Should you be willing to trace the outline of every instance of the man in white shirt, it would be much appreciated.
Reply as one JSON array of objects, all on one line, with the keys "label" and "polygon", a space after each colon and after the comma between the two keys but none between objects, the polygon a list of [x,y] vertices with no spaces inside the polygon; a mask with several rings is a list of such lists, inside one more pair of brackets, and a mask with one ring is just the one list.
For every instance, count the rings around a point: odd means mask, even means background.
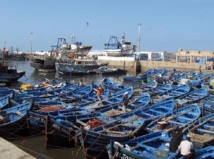
[{"label": "man in white shirt", "polygon": [[187,134],[186,140],[181,141],[181,142],[178,148],[178,153],[179,153],[186,159],[194,159],[194,154],[195,152],[194,147],[191,141],[190,142],[190,138]]}]

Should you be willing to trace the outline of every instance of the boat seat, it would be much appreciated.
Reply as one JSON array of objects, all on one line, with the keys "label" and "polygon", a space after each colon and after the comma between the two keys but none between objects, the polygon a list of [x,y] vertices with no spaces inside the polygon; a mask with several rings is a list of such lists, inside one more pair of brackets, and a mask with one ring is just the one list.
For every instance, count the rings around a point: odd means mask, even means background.
[{"label": "boat seat", "polygon": [[23,115],[22,114],[19,110],[16,110],[15,113],[19,116]]},{"label": "boat seat", "polygon": [[213,134],[214,136],[214,131],[207,130],[203,129],[197,128],[197,132],[198,131],[205,133]]},{"label": "boat seat", "polygon": [[117,131],[110,130],[106,130],[107,133],[111,133],[116,134],[123,135],[127,134],[125,132]]},{"label": "boat seat", "polygon": [[182,116],[180,116],[176,118],[180,118],[182,121],[182,119],[185,120],[191,121],[192,119]]},{"label": "boat seat", "polygon": [[150,110],[150,111],[155,113],[156,114],[157,113],[161,115],[162,114],[163,114],[165,113],[160,111],[154,110]]},{"label": "boat seat", "polygon": [[166,122],[168,122],[173,124],[182,125],[186,125],[183,123],[170,120]]},{"label": "boat seat", "polygon": [[104,113],[106,116],[111,117],[117,116],[125,113],[125,112],[121,110],[122,111],[118,110],[114,109],[115,110],[111,110],[109,111]]},{"label": "boat seat", "polygon": [[141,113],[151,117],[157,117],[153,115],[145,112],[143,112]]}]

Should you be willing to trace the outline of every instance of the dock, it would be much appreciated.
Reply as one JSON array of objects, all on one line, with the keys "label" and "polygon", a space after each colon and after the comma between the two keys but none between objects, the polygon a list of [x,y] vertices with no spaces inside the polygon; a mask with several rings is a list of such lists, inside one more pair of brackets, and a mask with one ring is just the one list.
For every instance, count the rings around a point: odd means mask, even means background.
[{"label": "dock", "polygon": [[164,68],[168,70],[170,70],[175,69],[181,71],[193,71],[197,72],[201,71],[205,73],[209,73],[213,72],[214,68],[214,52],[212,51],[184,51],[186,50],[179,49],[177,53],[171,53],[163,52],[161,56],[160,53],[150,53],[150,58],[147,54],[147,58],[138,58],[142,55],[146,55],[146,53],[136,53],[136,57],[118,57],[102,56],[98,56],[98,61],[101,63],[108,63],[108,66],[113,67],[118,67],[126,70],[130,73],[135,74],[146,71],[147,70],[152,68],[157,69]]},{"label": "dock", "polygon": [[16,146],[15,145],[0,137],[0,159],[22,159],[20,158],[25,159],[36,159],[36,158],[27,153]]}]

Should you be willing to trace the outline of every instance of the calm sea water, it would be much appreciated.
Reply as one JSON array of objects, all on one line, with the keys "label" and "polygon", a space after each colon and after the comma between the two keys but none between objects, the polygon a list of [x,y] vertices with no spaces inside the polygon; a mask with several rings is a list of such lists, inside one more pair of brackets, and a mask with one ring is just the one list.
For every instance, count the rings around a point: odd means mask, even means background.
[{"label": "calm sea water", "polygon": [[[14,145],[15,144],[25,151],[40,159],[47,159],[51,158],[58,159],[81,159],[85,158],[83,152],[81,148],[77,148],[57,149],[46,149],[45,144],[45,136],[38,136],[34,137],[26,138],[25,139],[13,141]],[[57,77],[60,81],[67,80],[74,82],[79,82],[81,78],[85,82],[91,82],[93,81],[99,84],[102,81],[103,77],[99,75],[79,76],[61,76],[57,73],[40,73],[30,66],[30,62],[28,61],[11,61],[7,63],[11,64],[16,65],[17,69],[20,70],[25,70],[26,72],[25,76],[20,79],[18,83],[14,83],[9,87],[15,88],[19,88],[22,83],[32,84],[33,85],[38,84],[44,81],[45,77],[51,80]],[[132,83],[123,83],[122,76],[117,76],[111,77],[109,76],[108,78],[115,82],[118,82],[119,84],[132,85],[134,84]],[[135,86],[137,85],[139,84],[135,84]]]}]

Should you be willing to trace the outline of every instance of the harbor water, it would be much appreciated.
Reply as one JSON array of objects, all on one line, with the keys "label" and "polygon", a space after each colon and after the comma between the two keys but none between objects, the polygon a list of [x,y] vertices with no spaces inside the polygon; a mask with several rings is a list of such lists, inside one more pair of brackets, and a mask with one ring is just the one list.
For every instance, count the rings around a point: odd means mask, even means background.
[{"label": "harbor water", "polygon": [[[39,159],[50,159],[48,158],[55,159],[81,159],[85,158],[84,151],[80,148],[59,148],[51,149],[53,148],[46,149],[45,140],[45,136],[43,135],[39,135],[41,136],[36,136],[32,137],[24,138],[20,140],[13,141],[12,143],[16,145],[23,150]],[[60,81],[68,80],[69,81],[74,82],[78,82],[82,79],[83,81],[88,83],[93,82],[97,83],[97,84],[101,83],[101,82],[104,77],[100,75],[77,76],[62,76],[57,73],[58,72],[47,73],[43,73],[39,72],[30,66],[30,62],[28,61],[9,61],[8,64],[15,65],[17,68],[17,70],[25,70],[26,72],[25,77],[24,75],[21,79],[20,78],[18,83],[12,83],[10,87],[13,88],[19,89],[19,88],[22,83],[34,85],[38,84],[44,81],[45,78],[52,80],[56,78]],[[109,76],[108,78],[115,82],[119,83],[120,84],[124,84],[121,76]],[[128,83],[124,85],[133,85],[133,82],[132,84]]]}]

